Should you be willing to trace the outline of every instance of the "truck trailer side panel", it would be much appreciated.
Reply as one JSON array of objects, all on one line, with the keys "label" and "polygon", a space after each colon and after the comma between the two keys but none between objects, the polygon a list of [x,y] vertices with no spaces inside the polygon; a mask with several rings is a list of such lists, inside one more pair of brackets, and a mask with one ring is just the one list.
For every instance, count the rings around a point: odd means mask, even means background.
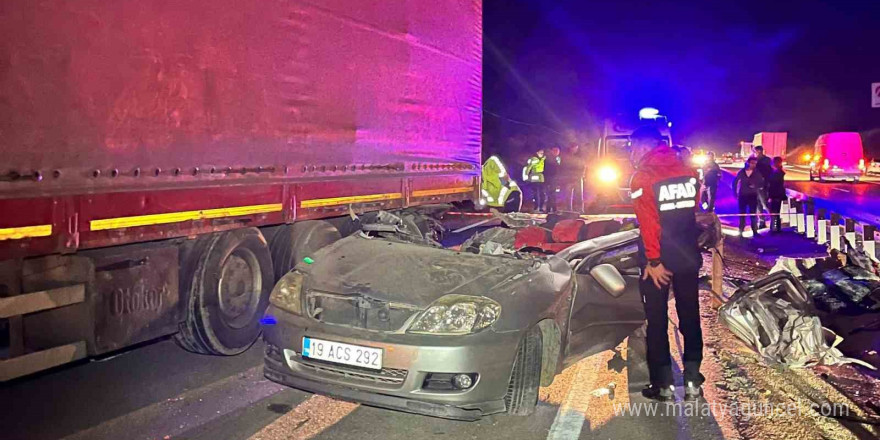
[{"label": "truck trailer side panel", "polygon": [[[482,3],[478,0],[271,0],[243,3],[229,0],[50,1],[9,0],[0,7],[0,301],[0,332],[8,333],[8,358],[0,359],[0,381],[173,333],[184,348],[201,353],[236,355],[259,335],[258,324],[277,270],[288,271],[297,249],[309,249],[307,240],[326,240],[339,235],[332,223],[354,213],[476,198],[479,192],[481,135]],[[298,227],[325,234],[293,236]]]},{"label": "truck trailer side panel", "polygon": [[[28,255],[160,238],[205,230],[168,231],[170,218],[186,218],[207,223],[223,209],[246,213],[253,225],[330,215],[332,210],[313,202],[300,209],[292,182],[327,182],[328,195],[309,193],[306,200],[337,199],[341,196],[363,196],[351,200],[364,203],[377,194],[360,187],[368,181],[386,180],[398,202],[382,208],[450,199],[413,195],[409,186],[441,185],[434,190],[459,190],[453,198],[469,198],[478,186],[481,125],[481,2],[473,0],[320,1],[273,1],[259,2],[205,1],[75,2],[14,0],[4,6],[0,22],[0,55],[4,59],[0,85],[0,152],[4,156],[0,186],[0,253]],[[163,222],[149,224],[150,216],[166,215]],[[469,181],[470,192],[461,189],[461,180]],[[250,196],[274,191],[275,197]]]}]

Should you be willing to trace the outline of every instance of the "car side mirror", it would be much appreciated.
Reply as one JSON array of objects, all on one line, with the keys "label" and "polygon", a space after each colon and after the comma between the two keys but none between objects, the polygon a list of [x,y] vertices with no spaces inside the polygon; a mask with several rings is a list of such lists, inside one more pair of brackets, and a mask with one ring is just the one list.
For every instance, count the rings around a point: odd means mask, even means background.
[{"label": "car side mirror", "polygon": [[602,288],[608,292],[611,296],[616,298],[621,296],[626,291],[626,281],[616,267],[610,264],[600,264],[590,269],[590,274]]}]

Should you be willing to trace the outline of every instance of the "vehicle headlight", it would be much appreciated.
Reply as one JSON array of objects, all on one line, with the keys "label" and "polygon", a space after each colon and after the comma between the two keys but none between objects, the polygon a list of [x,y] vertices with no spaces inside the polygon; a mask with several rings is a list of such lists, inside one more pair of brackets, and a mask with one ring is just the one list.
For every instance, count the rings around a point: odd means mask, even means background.
[{"label": "vehicle headlight", "polygon": [[476,297],[464,295],[446,295],[437,300],[421,313],[409,327],[408,332],[413,333],[457,335],[475,333],[491,325],[500,317],[501,307],[497,302],[485,297]]},{"label": "vehicle headlight", "polygon": [[301,294],[304,276],[296,271],[291,271],[282,277],[275,286],[270,295],[269,300],[271,304],[286,311],[296,314],[302,315],[302,305]]},{"label": "vehicle headlight", "polygon": [[708,155],[699,154],[694,156],[693,156],[692,160],[693,164],[698,166],[702,166],[706,164],[708,160]]},{"label": "vehicle headlight", "polygon": [[603,165],[598,171],[598,177],[601,182],[608,183],[613,183],[617,181],[619,177],[619,171],[614,167],[610,165]]}]

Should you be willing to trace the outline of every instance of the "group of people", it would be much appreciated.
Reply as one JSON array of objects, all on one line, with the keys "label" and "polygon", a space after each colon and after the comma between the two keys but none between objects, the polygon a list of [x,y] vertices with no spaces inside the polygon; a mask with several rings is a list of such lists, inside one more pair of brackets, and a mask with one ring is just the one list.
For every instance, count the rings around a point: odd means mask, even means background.
[{"label": "group of people", "polygon": [[737,173],[733,183],[733,190],[737,197],[739,215],[739,228],[740,236],[745,232],[746,218],[749,218],[751,230],[756,238],[759,234],[759,228],[763,227],[765,222],[762,216],[759,222],[759,214],[767,211],[770,215],[770,232],[780,232],[782,227],[780,214],[782,202],[786,197],[785,186],[785,172],[783,168],[783,159],[779,157],[771,158],[765,155],[762,147],[758,145],[755,149],[755,154],[746,160],[744,168]]},{"label": "group of people", "polygon": [[[675,294],[680,330],[684,337],[683,372],[685,401],[702,398],[705,378],[701,373],[703,345],[699,308],[698,275],[703,260],[697,243],[698,229],[695,216],[698,201],[702,198],[704,210],[714,211],[718,187],[723,175],[713,153],[709,153],[708,159],[699,176],[691,164],[689,151],[682,147],[670,147],[655,128],[643,127],[633,132],[628,150],[635,171],[630,182],[630,192],[641,233],[640,254],[642,273],[639,288],[647,320],[647,358],[650,382],[641,394],[650,399],[668,402],[674,398],[673,378],[668,335],[668,299],[671,291]],[[544,150],[537,151],[523,170],[523,179],[533,186],[538,211],[556,210],[558,187],[569,204],[573,200],[583,200],[583,180],[585,164],[575,148],[566,158],[554,147],[546,156]],[[757,215],[759,207],[773,212],[773,231],[781,228],[778,212],[785,195],[782,159],[765,157],[762,147],[757,147],[755,156],[748,159],[745,168],[737,174],[734,184],[741,212],[750,212],[752,229],[757,235],[758,227]],[[745,217],[740,218],[740,231],[745,228]],[[582,192],[575,197],[576,189]]]},{"label": "group of people", "polygon": [[532,188],[536,212],[545,213],[555,212],[559,209],[558,203],[561,196],[563,203],[563,210],[584,212],[583,200],[585,161],[579,146],[575,144],[564,155],[560,147],[553,147],[548,150],[540,149],[528,160],[523,170],[523,180],[529,184]]}]

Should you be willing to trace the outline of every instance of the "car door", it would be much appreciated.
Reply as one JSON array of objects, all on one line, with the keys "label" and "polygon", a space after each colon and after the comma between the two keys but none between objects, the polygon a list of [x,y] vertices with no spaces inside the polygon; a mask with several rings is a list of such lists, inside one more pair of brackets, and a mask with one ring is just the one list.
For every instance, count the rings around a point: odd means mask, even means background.
[{"label": "car door", "polygon": [[[579,261],[573,263],[577,285],[570,316],[569,335],[566,353],[566,364],[572,363],[584,357],[615,347],[642,325],[645,319],[644,310],[638,286],[640,275],[640,266],[638,262],[638,241],[634,240],[610,248],[597,251],[585,256]],[[626,285],[616,296],[602,286],[591,272],[600,265],[611,265],[621,276]]]}]

